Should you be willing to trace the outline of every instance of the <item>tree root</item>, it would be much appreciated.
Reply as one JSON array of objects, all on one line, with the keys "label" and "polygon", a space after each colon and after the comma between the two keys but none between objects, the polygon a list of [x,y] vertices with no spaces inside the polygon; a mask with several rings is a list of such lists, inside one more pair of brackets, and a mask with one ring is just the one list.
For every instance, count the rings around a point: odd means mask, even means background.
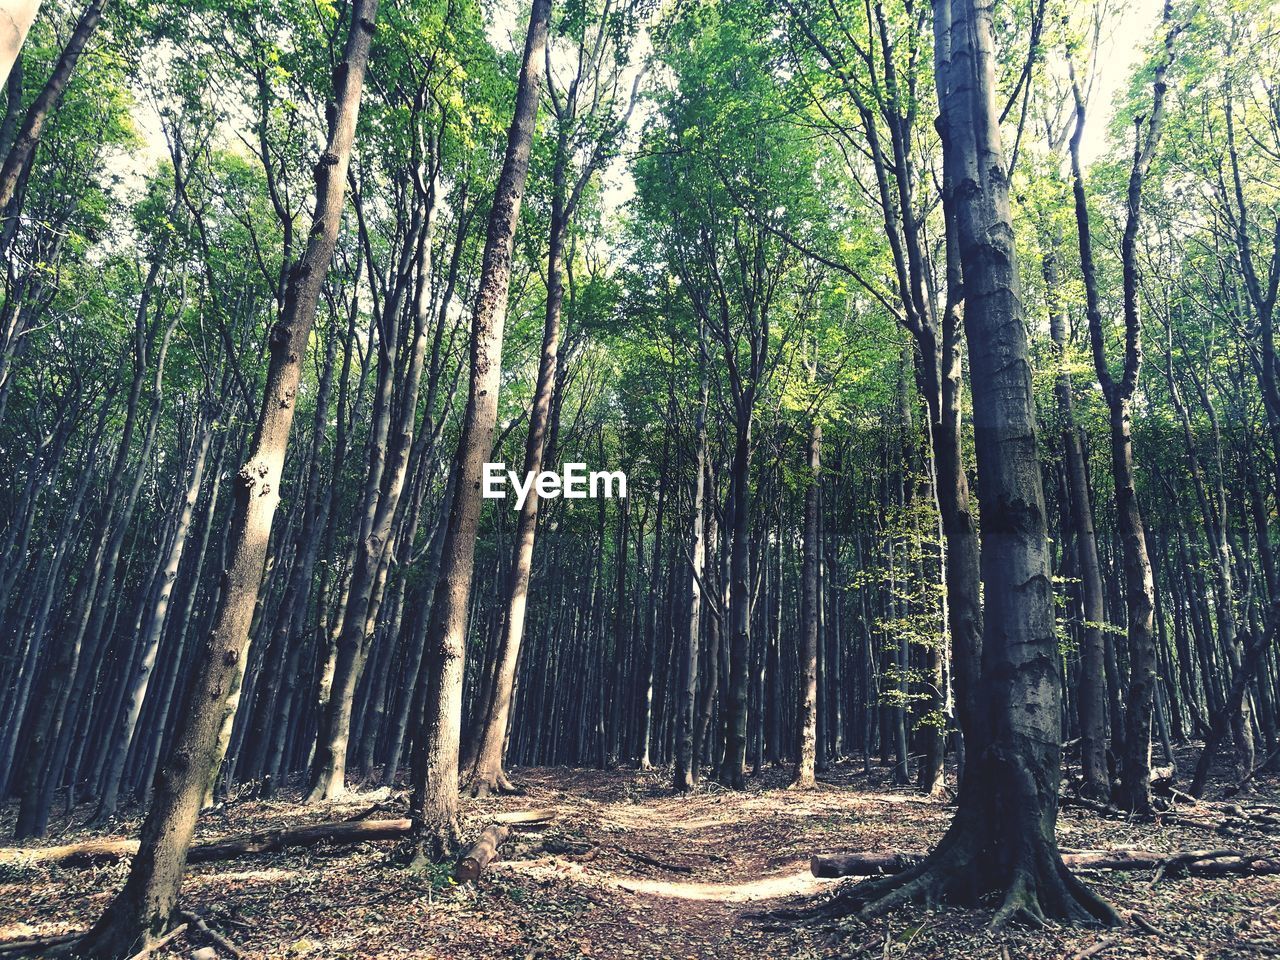
[{"label": "tree root", "polygon": [[1052,920],[1084,926],[1115,926],[1121,921],[1115,911],[1072,874],[1052,845],[1036,844],[1000,879],[994,864],[984,863],[979,854],[980,846],[953,830],[927,858],[897,874],[865,880],[837,891],[828,901],[806,911],[808,919],[834,919],[854,914],[864,921],[880,917],[908,904],[918,904],[932,910],[946,903],[973,907],[993,893],[1001,897],[990,927],[997,932],[1014,923],[1039,927]]},{"label": "tree root", "polygon": [[415,873],[424,873],[429,864],[439,863],[454,857],[461,848],[461,830],[459,821],[455,815],[421,822],[415,825],[413,833],[412,858],[409,869]]},{"label": "tree root", "polygon": [[468,788],[470,795],[474,798],[482,798],[493,795],[502,795],[517,796],[524,795],[526,791],[508,778],[504,770],[500,768],[492,773],[477,771],[472,775]]}]

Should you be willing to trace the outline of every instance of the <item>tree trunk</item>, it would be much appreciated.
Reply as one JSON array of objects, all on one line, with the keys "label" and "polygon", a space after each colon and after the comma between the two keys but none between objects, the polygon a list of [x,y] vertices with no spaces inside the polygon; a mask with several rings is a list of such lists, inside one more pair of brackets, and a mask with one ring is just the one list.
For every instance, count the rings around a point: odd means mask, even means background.
[{"label": "tree trunk", "polygon": [[162,935],[175,905],[199,811],[215,759],[216,742],[232,680],[243,664],[276,508],[288,436],[293,419],[304,353],[314,320],[317,301],[331,261],[340,228],[348,168],[378,0],[354,0],[343,56],[334,71],[333,105],[328,142],[316,167],[316,206],[306,252],[292,270],[283,314],[272,331],[264,400],[248,460],[237,476],[230,528],[231,553],[211,634],[194,665],[189,706],[174,732],[174,747],[158,777],[152,806],[142,828],[139,854],[135,857],[126,883],[78,949],[83,956],[113,958],[145,947]]},{"label": "tree trunk", "polygon": [[1009,186],[996,111],[991,8],[974,0],[938,0],[934,7],[935,56],[944,158],[944,204],[949,208],[963,268],[966,330],[971,364],[982,540],[981,565],[985,599],[980,708],[965,731],[968,756],[956,817],[944,838],[924,862],[899,876],[860,885],[850,895],[871,915],[910,900],[973,903],[993,890],[1003,897],[992,925],[998,928],[1013,920],[1117,923],[1115,912],[1089,892],[1064,866],[1055,838],[1060,766],[1060,679],[1046,520],[1037,448],[1032,386],[1008,193]]},{"label": "tree trunk", "polygon": [[[346,758],[356,686],[362,674],[375,617],[378,575],[386,576],[385,558],[392,540],[392,527],[397,516],[412,451],[419,394],[429,337],[431,258],[436,208],[435,157],[428,159],[432,172],[428,183],[419,186],[419,200],[426,208],[416,234],[417,254],[417,277],[413,307],[414,335],[408,351],[399,410],[393,419],[389,392],[383,417],[395,421],[389,439],[385,439],[385,464],[379,472],[377,502],[357,550],[355,566],[348,589],[348,597],[323,730],[325,735],[318,741],[308,802],[336,797],[345,790]],[[398,322],[398,304],[387,306],[384,328],[391,331]],[[386,345],[386,386],[389,391],[394,366],[390,345]]]},{"label": "tree trunk", "polygon": [[697,692],[703,582],[706,565],[706,544],[704,534],[704,518],[706,491],[708,380],[704,347],[699,355],[700,383],[700,401],[695,429],[694,490],[691,510],[692,526],[690,541],[687,627],[683,651],[677,705],[676,749],[673,783],[677,791],[688,792],[695,786],[697,762],[695,750],[696,698]]},{"label": "tree trunk", "polygon": [[534,0],[518,83],[515,110],[487,228],[485,250],[472,320],[469,394],[454,466],[457,476],[444,540],[442,562],[427,641],[428,671],[424,711],[414,745],[412,769],[413,789],[410,812],[415,822],[419,855],[439,860],[455,849],[458,839],[458,769],[465,648],[477,532],[482,505],[481,492],[483,466],[490,454],[497,409],[503,335],[514,237],[526,183],[543,72],[551,0]]},{"label": "tree trunk", "polygon": [[1050,303],[1050,330],[1060,366],[1055,385],[1059,414],[1063,422],[1062,444],[1071,522],[1075,535],[1075,549],[1082,589],[1082,607],[1084,619],[1080,652],[1080,685],[1077,695],[1077,706],[1081,735],[1083,794],[1105,802],[1110,798],[1110,778],[1106,762],[1105,647],[1102,631],[1105,619],[1102,581],[1081,431],[1075,422],[1073,393],[1070,375],[1066,367],[1067,330],[1065,312],[1059,299],[1060,278],[1056,251],[1045,256],[1043,268]]},{"label": "tree trunk", "polygon": [[150,607],[141,634],[141,653],[136,675],[131,678],[128,697],[119,726],[109,743],[107,753],[110,759],[96,817],[102,819],[113,816],[117,805],[120,785],[126,761],[149,686],[163,632],[173,588],[184,552],[203,478],[207,457],[216,422],[205,425],[195,453],[191,476],[171,543],[161,571],[159,589]]},{"label": "tree trunk", "polygon": [[820,465],[822,429],[815,411],[808,443],[808,469],[803,547],[800,629],[800,693],[797,716],[799,734],[798,755],[792,782],[792,787],[807,788],[815,785],[815,766],[817,743],[818,643],[818,559],[821,546],[819,538]]},{"label": "tree trunk", "polygon": [[[531,488],[520,510],[515,535],[515,550],[510,571],[505,622],[495,658],[496,666],[492,694],[482,717],[474,766],[469,775],[472,796],[482,796],[494,791],[509,792],[515,790],[505,774],[504,757],[518,659],[524,631],[540,500],[536,488]],[[569,224],[566,197],[567,127],[562,126],[557,145],[552,187],[553,193],[547,264],[547,295],[540,361],[530,417],[523,467],[525,477],[541,472],[546,438],[557,374],[560,322],[564,295],[563,260]]]},{"label": "tree trunk", "polygon": [[727,627],[729,634],[729,666],[723,706],[725,747],[718,778],[723,785],[740,790],[745,786],[744,773],[747,739],[750,632],[750,494],[751,437],[753,413],[750,403],[739,401],[738,406],[731,480],[732,517],[729,565],[729,607],[727,613]]},{"label": "tree trunk", "polygon": [[[6,220],[17,215],[17,211],[10,209],[10,203],[14,198],[24,171],[30,164],[46,123],[65,90],[86,45],[98,27],[104,10],[109,0],[90,0],[80,17],[48,80],[29,108],[23,123],[0,169],[0,213]],[[4,75],[7,81],[8,70],[6,66]]]},{"label": "tree trunk", "polygon": [[1153,106],[1149,117],[1135,121],[1135,145],[1127,192],[1127,213],[1121,252],[1124,294],[1125,346],[1121,380],[1112,380],[1107,361],[1079,152],[1079,142],[1085,119],[1083,96],[1072,75],[1076,107],[1076,125],[1071,142],[1072,169],[1082,273],[1086,289],[1086,305],[1095,370],[1110,411],[1112,461],[1118,530],[1122,543],[1130,666],[1130,677],[1127,691],[1119,802],[1131,810],[1145,814],[1151,811],[1150,784],[1150,741],[1156,670],[1154,626],[1154,584],[1143,522],[1137,498],[1131,431],[1131,409],[1142,360],[1136,249],[1143,183],[1160,135],[1165,91],[1165,72],[1172,59],[1172,45],[1178,29],[1171,25],[1171,5],[1166,1],[1162,22],[1167,28],[1164,56],[1155,69]]}]

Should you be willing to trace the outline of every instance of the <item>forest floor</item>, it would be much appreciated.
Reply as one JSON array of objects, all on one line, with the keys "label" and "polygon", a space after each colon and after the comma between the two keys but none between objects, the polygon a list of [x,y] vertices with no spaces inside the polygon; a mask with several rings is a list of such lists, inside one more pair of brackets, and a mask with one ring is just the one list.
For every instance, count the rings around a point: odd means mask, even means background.
[{"label": "forest floor", "polygon": [[[497,811],[553,807],[556,819],[544,830],[516,832],[480,884],[455,886],[446,867],[419,875],[402,865],[393,842],[302,848],[191,867],[181,901],[252,958],[584,958],[917,957],[921,958],[1248,957],[1280,955],[1280,876],[1163,878],[1153,886],[1151,873],[1095,872],[1085,877],[1123,914],[1136,910],[1164,935],[1147,934],[1130,924],[1115,932],[1054,928],[987,933],[990,911],[906,909],[869,924],[778,921],[766,912],[818,903],[844,881],[813,879],[808,868],[811,853],[925,849],[940,837],[953,812],[950,806],[889,785],[884,767],[864,771],[860,762],[833,767],[814,791],[787,791],[785,770],[768,770],[740,794],[709,786],[688,797],[672,797],[666,773],[538,768],[513,771],[526,795],[464,802],[467,833],[476,835]],[[93,868],[9,867],[0,872],[0,942],[85,929],[128,871],[123,861]],[[1140,824],[1068,806],[1059,817],[1060,845],[1075,848],[1137,847],[1159,851],[1229,847],[1254,851],[1280,848],[1276,833],[1232,832],[1229,836],[1190,807],[1158,824]],[[290,796],[275,801],[235,800],[201,819],[199,840],[216,840],[250,831],[355,817],[387,797],[383,792],[353,792],[342,800],[306,808]],[[137,821],[123,821],[110,831],[84,830],[85,809],[48,843],[136,835]],[[187,957],[210,942],[190,932],[156,957]],[[1258,782],[1252,800],[1277,801],[1280,780]],[[13,810],[0,810],[0,836],[11,831]],[[377,817],[397,817],[395,798]]]}]

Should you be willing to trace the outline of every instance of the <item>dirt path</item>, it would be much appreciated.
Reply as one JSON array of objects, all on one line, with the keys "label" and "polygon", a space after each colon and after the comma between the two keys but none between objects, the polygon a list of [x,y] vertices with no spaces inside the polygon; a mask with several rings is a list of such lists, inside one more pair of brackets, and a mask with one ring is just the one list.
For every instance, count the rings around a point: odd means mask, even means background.
[{"label": "dirt path", "polygon": [[[1017,931],[998,941],[986,935],[982,911],[903,912],[869,927],[853,919],[825,928],[778,923],[763,916],[766,911],[812,903],[836,885],[810,877],[807,857],[816,850],[921,849],[937,839],[951,816],[949,807],[885,785],[882,771],[840,766],[814,791],[786,791],[783,771],[769,772],[740,795],[710,786],[689,797],[671,797],[663,774],[545,769],[517,771],[526,796],[466,802],[467,829],[475,833],[500,809],[555,807],[558,816],[550,829],[518,834],[481,885],[459,888],[448,879],[448,867],[417,877],[400,865],[390,844],[298,850],[195,867],[184,890],[183,905],[204,915],[251,957],[579,958],[918,957],[1067,957],[1107,939],[1097,957],[1260,957],[1266,947],[1280,948],[1280,878],[1165,880],[1152,890],[1149,875],[1104,873],[1088,878],[1122,910],[1139,910],[1169,935],[1158,939],[1128,928],[1113,937],[1078,930]],[[118,864],[94,870],[25,869],[0,878],[0,940],[83,928],[99,912],[127,869]],[[1064,847],[1139,846],[1160,850],[1224,845],[1209,827],[1137,825],[1068,809],[1059,824]],[[201,839],[215,839],[252,829],[332,819],[366,811],[380,794],[356,794],[320,808],[245,800],[201,820]],[[170,957],[187,957],[202,940],[179,941]],[[73,829],[50,843],[86,838],[90,833]]]}]

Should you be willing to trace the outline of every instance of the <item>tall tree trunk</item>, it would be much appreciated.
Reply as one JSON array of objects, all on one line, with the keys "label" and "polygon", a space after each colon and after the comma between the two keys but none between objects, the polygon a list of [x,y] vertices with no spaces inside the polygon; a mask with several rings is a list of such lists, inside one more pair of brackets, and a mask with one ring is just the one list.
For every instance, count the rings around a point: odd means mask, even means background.
[{"label": "tall tree trunk", "polygon": [[[0,169],[0,215],[7,219],[17,216],[17,211],[10,209],[10,203],[14,198],[24,171],[30,164],[46,123],[64,92],[87,43],[99,26],[103,12],[109,0],[90,0],[80,17],[43,88],[29,107],[23,123]],[[5,80],[9,73],[5,68]]]},{"label": "tall tree trunk", "polygon": [[[395,424],[385,443],[385,464],[381,470],[376,504],[356,553],[356,564],[351,577],[343,627],[339,637],[333,684],[328,701],[324,735],[318,740],[311,787],[307,800],[313,802],[338,796],[345,788],[346,758],[356,687],[362,673],[376,616],[375,593],[380,574],[385,577],[385,565],[412,452],[420,386],[431,329],[430,279],[436,205],[435,155],[427,160],[431,173],[419,176],[419,200],[426,208],[416,232],[417,276],[413,306],[414,336],[409,348],[399,409],[393,418],[388,395],[385,416]],[[398,304],[388,307],[384,327],[391,331],[399,321]],[[394,361],[387,346],[387,389],[393,377]]]},{"label": "tall tree trunk", "polygon": [[184,553],[201,486],[216,421],[212,421],[204,427],[194,455],[191,476],[183,501],[176,528],[161,569],[159,588],[149,608],[140,636],[140,653],[136,674],[128,679],[129,687],[128,696],[119,725],[108,745],[109,763],[96,817],[100,819],[110,818],[115,812],[126,761],[149,686],[165,624],[173,588]]},{"label": "tall tree trunk", "polygon": [[[483,796],[495,791],[510,792],[515,789],[505,774],[504,757],[518,659],[524,631],[540,500],[536,488],[531,488],[519,512],[509,578],[505,622],[496,654],[492,695],[481,718],[475,762],[469,776],[472,796]],[[557,374],[561,314],[564,296],[563,261],[569,225],[566,188],[566,164],[568,160],[568,126],[561,126],[552,178],[552,204],[547,263],[547,292],[542,346],[523,464],[524,476],[536,476],[541,470]]]},{"label": "tall tree trunk", "polygon": [[689,792],[696,784],[695,728],[702,599],[706,554],[704,523],[706,492],[708,385],[705,348],[701,348],[699,359],[700,378],[699,405],[695,430],[694,489],[691,510],[692,527],[687,561],[690,565],[686,632],[676,707],[677,711],[675,760],[673,781],[676,791]]},{"label": "tall tree trunk", "polygon": [[413,752],[411,813],[419,855],[439,859],[456,848],[458,837],[458,771],[465,647],[477,532],[482,505],[481,492],[483,465],[490,455],[497,412],[502,346],[514,237],[526,183],[543,73],[551,0],[534,0],[524,49],[514,114],[487,228],[485,250],[472,320],[469,394],[454,466],[457,476],[444,541],[442,562],[427,641],[428,673],[425,701]]},{"label": "tall tree trunk", "polygon": [[148,946],[163,934],[176,903],[199,810],[215,760],[216,744],[233,678],[241,672],[266,557],[272,522],[278,505],[285,452],[295,410],[304,354],[315,316],[317,302],[335,248],[342,217],[347,176],[378,0],[354,0],[342,59],[335,68],[328,141],[316,167],[316,205],[306,251],[291,272],[284,311],[272,331],[264,399],[248,460],[237,475],[230,531],[231,552],[210,637],[193,666],[190,702],[174,733],[174,746],[157,780],[152,805],[141,831],[140,846],[125,884],[77,950],[83,956],[107,960]]},{"label": "tall tree trunk", "polygon": [[851,894],[867,913],[880,913],[908,900],[972,902],[994,890],[1003,896],[992,925],[998,928],[1013,920],[1040,922],[1050,918],[1089,923],[1118,921],[1114,912],[1081,884],[1064,866],[1055,839],[1060,766],[1060,680],[1046,517],[1037,447],[1033,394],[1008,192],[1009,186],[996,109],[991,7],[977,0],[937,0],[934,6],[935,57],[944,159],[944,198],[959,245],[965,293],[965,323],[971,365],[982,540],[981,562],[985,599],[980,706],[966,732],[968,768],[961,783],[958,812],[948,832],[925,861],[900,876],[859,885]]},{"label": "tall tree trunk", "polygon": [[[137,424],[150,347],[147,319],[163,256],[163,249],[153,257],[134,319],[134,369],[119,444],[106,485],[100,521],[96,527],[86,563],[78,576],[62,626],[53,638],[53,647],[34,698],[35,712],[26,738],[28,762],[25,767],[21,788],[22,799],[15,825],[15,838],[45,835],[52,792],[48,766],[58,746],[64,716],[77,678],[87,675],[80,670],[87,638],[90,644],[97,640],[93,632],[96,599],[107,568],[113,569],[123,540],[124,526],[116,523],[124,509],[123,502],[138,491],[136,482],[127,493],[122,485]],[[155,416],[148,424],[148,445],[154,436]],[[146,465],[141,463],[135,476],[137,481]]]},{"label": "tall tree trunk", "polygon": [[[692,745],[691,776],[695,783],[698,778],[698,769],[706,749],[708,733],[717,696],[720,675],[722,616],[712,616],[706,625],[706,647],[707,679],[703,689],[703,697],[697,708]],[[709,458],[706,464],[706,490],[712,502],[707,518],[703,569],[708,593],[716,609],[722,613],[725,608],[721,559],[718,541],[718,526],[715,505],[717,491]]]},{"label": "tall tree trunk", "polygon": [[1085,120],[1085,101],[1072,73],[1076,117],[1070,148],[1082,274],[1086,290],[1086,305],[1095,370],[1110,411],[1112,461],[1118,531],[1121,539],[1125,579],[1130,675],[1127,691],[1119,802],[1131,810],[1145,814],[1150,812],[1150,742],[1156,668],[1154,625],[1154,584],[1145,532],[1137,497],[1131,430],[1131,411],[1142,360],[1136,251],[1143,183],[1160,135],[1166,86],[1164,76],[1172,57],[1172,45],[1178,29],[1170,25],[1171,6],[1166,0],[1163,21],[1167,29],[1163,58],[1157,65],[1153,81],[1154,97],[1150,117],[1135,121],[1135,146],[1128,184],[1126,219],[1121,248],[1124,295],[1125,345],[1121,379],[1117,382],[1111,377],[1105,346],[1079,146]]},{"label": "tall tree trunk", "polygon": [[744,774],[747,740],[751,588],[750,579],[750,476],[753,410],[750,402],[738,401],[734,451],[731,465],[732,533],[729,562],[729,608],[727,612],[727,628],[729,632],[729,666],[723,706],[725,747],[718,778],[723,785],[740,790],[745,786]]}]

